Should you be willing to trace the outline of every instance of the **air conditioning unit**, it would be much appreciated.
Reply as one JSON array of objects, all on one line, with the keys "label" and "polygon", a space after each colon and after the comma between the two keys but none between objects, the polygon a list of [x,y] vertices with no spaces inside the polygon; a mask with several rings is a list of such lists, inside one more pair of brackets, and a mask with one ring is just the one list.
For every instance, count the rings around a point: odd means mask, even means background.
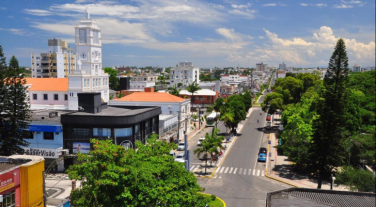
[{"label": "air conditioning unit", "polygon": [[67,149],[65,149],[58,152],[61,154],[58,154],[63,156],[64,155],[68,155],[69,154],[69,150]]}]

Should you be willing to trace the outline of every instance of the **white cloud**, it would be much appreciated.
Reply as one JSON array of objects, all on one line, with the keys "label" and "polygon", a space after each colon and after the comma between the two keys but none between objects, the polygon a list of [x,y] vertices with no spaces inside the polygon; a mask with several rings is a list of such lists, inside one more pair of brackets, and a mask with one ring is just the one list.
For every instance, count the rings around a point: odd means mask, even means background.
[{"label": "white cloud", "polygon": [[304,3],[300,3],[301,6],[308,6],[308,4]]},{"label": "white cloud", "polygon": [[7,31],[13,34],[20,35],[29,35],[32,33],[29,33],[23,29],[9,28],[10,29],[0,28],[0,32],[1,30],[6,31]]},{"label": "white cloud", "polygon": [[310,4],[304,3],[300,3],[301,6],[306,6],[304,7],[311,6],[321,7],[325,7],[328,5],[324,3]]},{"label": "white cloud", "polygon": [[342,4],[338,5],[337,4],[333,6],[333,8],[342,9],[353,8],[353,6],[351,5]]},{"label": "white cloud", "polygon": [[52,12],[47,10],[33,9],[25,9],[25,11],[24,9],[25,13],[37,16],[47,16],[55,14],[53,13]]},{"label": "white cloud", "polygon": [[268,4],[264,4],[261,6],[276,6],[276,3],[269,3]]},{"label": "white cloud", "polygon": [[233,42],[246,42],[253,38],[250,36],[237,33],[236,33],[234,29],[221,28],[217,28],[219,29],[216,29],[216,32],[224,37],[229,40]]},{"label": "white cloud", "polygon": [[265,39],[265,37],[264,36],[260,36],[257,38],[261,39]]},{"label": "white cloud", "polygon": [[364,2],[357,0],[351,0],[349,1],[341,0],[342,3],[347,4],[364,4]]},{"label": "white cloud", "polygon": [[74,2],[79,4],[82,3],[94,2],[94,0],[77,0]]},{"label": "white cloud", "polygon": [[243,5],[231,4],[231,6],[232,8],[237,9],[243,9],[248,8],[252,6],[252,4],[248,3]]}]

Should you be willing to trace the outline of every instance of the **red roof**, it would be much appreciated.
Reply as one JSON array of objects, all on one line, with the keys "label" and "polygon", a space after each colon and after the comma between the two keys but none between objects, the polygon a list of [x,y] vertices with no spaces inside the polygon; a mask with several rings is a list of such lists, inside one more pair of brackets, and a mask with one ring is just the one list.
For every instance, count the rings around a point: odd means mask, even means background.
[{"label": "red roof", "polygon": [[25,78],[27,84],[32,86],[27,90],[32,91],[68,91],[68,78]]},{"label": "red roof", "polygon": [[187,100],[170,94],[169,93],[157,92],[135,92],[131,94],[116,100],[117,101],[136,102],[182,102]]}]

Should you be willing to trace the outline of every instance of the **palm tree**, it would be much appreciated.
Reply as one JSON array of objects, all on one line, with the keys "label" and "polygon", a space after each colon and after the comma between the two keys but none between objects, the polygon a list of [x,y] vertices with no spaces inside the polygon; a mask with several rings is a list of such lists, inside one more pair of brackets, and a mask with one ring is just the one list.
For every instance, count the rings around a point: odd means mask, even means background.
[{"label": "palm tree", "polygon": [[234,115],[232,111],[227,111],[223,113],[222,112],[220,119],[222,121],[223,121],[226,127],[226,136],[227,134],[227,128],[230,123],[234,121]]},{"label": "palm tree", "polygon": [[206,133],[205,138],[206,139],[201,142],[201,146],[198,148],[194,150],[194,154],[197,154],[198,159],[200,159],[201,154],[205,153],[205,175],[207,171],[207,169],[206,171],[207,165],[207,155],[211,152],[212,148],[211,150],[211,144],[209,138],[211,138],[207,136],[209,136],[208,133]]},{"label": "palm tree", "polygon": [[193,105],[194,99],[193,94],[197,91],[201,89],[196,82],[192,82],[190,85],[188,82],[188,87],[187,85],[186,90],[192,94],[191,97],[191,105]]},{"label": "palm tree", "polygon": [[176,96],[179,96],[179,94],[181,90],[182,89],[178,89],[176,85],[176,83],[174,86],[169,88],[169,93]]},{"label": "palm tree", "polygon": [[158,77],[159,83],[163,84],[162,85],[166,84],[166,77],[163,75],[162,75]]}]

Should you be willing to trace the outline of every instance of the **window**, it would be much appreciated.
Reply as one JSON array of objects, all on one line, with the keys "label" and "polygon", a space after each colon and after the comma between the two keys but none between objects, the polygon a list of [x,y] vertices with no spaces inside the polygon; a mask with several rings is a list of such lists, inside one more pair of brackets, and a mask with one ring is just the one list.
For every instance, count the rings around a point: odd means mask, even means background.
[{"label": "window", "polygon": [[86,43],[87,42],[86,39],[87,38],[86,35],[86,29],[79,29],[79,43]]},{"label": "window", "polygon": [[111,136],[111,129],[109,128],[93,128],[93,136],[102,137],[106,137]]},{"label": "window", "polygon": [[44,100],[48,100],[48,94],[43,94]]},{"label": "window", "polygon": [[139,125],[135,125],[135,132],[137,135],[140,131],[140,125],[138,124]]},{"label": "window", "polygon": [[95,44],[99,44],[99,34],[98,36],[99,32],[97,30],[93,30],[93,43]]},{"label": "window", "polygon": [[37,94],[32,94],[33,96],[33,100],[37,100]]},{"label": "window", "polygon": [[23,138],[26,139],[33,139],[33,132],[27,130],[23,130],[22,132],[23,134]]},{"label": "window", "polygon": [[132,127],[128,127],[130,128],[125,128],[115,129],[115,133],[116,137],[125,137],[132,136]]},{"label": "window", "polygon": [[208,95],[207,100],[210,100],[210,97]]},{"label": "window", "polygon": [[15,207],[16,205],[15,192],[14,190],[8,193],[3,195],[2,198],[3,196],[3,201],[0,206],[3,207]]},{"label": "window", "polygon": [[43,136],[45,140],[54,140],[54,133],[52,132],[43,132]]},{"label": "window", "polygon": [[54,94],[54,100],[58,100],[58,94]]},{"label": "window", "polygon": [[64,100],[68,100],[68,95],[66,94],[64,94]]}]

